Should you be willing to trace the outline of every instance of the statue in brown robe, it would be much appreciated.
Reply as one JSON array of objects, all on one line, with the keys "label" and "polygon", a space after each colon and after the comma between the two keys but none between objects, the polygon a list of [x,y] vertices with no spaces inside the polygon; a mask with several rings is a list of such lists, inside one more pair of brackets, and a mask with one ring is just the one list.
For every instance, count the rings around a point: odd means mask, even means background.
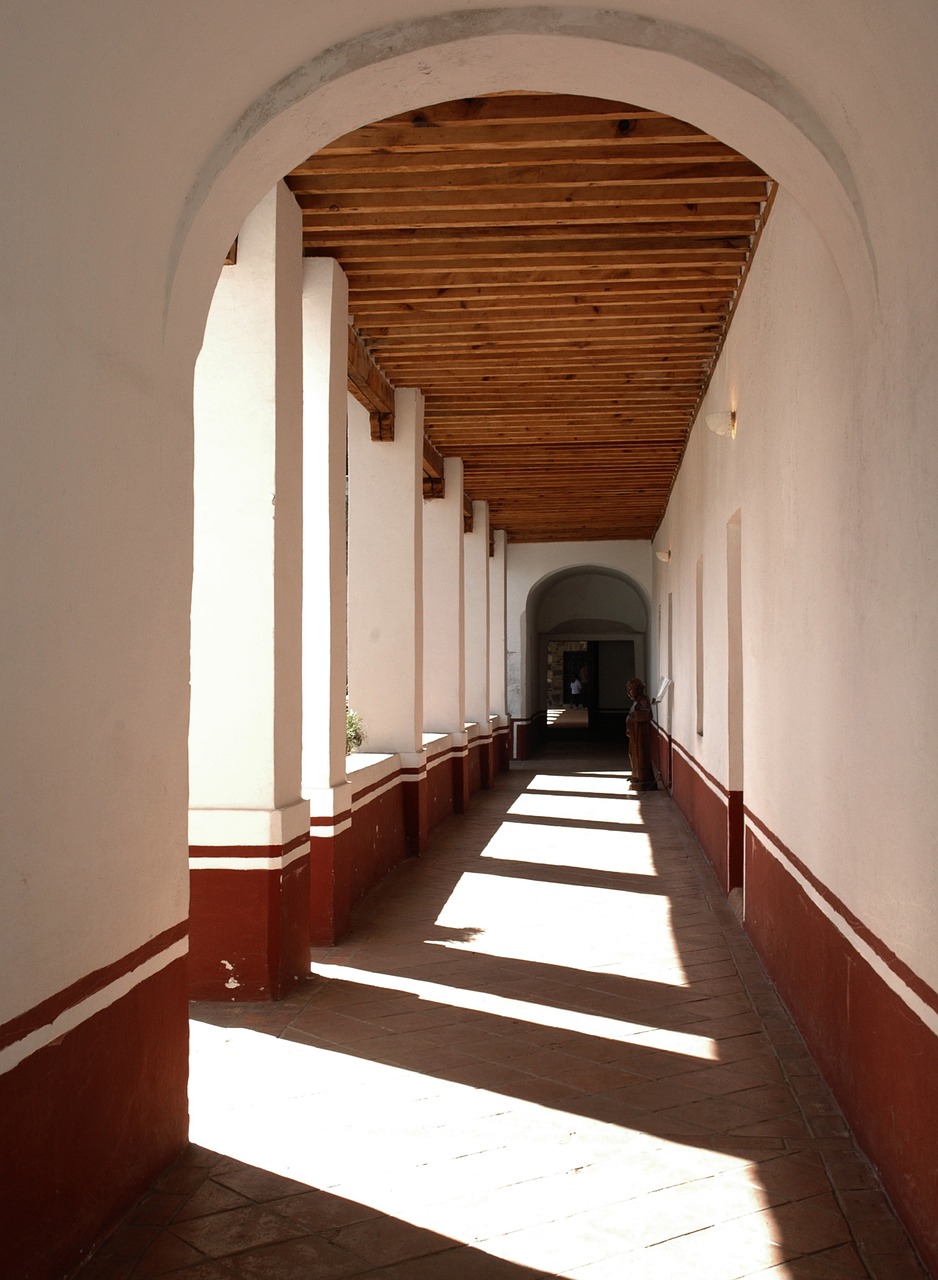
[{"label": "statue in brown robe", "polygon": [[652,790],[657,788],[651,757],[651,736],[652,704],[647,695],[644,683],[636,677],[628,682],[627,691],[633,702],[626,721],[631,769],[630,787],[634,790]]}]

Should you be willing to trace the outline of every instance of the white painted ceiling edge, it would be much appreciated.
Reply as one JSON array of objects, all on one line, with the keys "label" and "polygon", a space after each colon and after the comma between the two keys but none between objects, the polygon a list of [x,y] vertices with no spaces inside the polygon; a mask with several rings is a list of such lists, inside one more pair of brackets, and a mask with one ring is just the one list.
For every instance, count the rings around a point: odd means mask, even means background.
[{"label": "white painted ceiling edge", "polygon": [[876,267],[856,184],[845,155],[825,122],[781,74],[749,53],[703,31],[635,14],[587,8],[533,6],[446,14],[400,22],[336,44],[311,56],[249,105],[207,155],[185,198],[169,249],[164,300],[164,333],[169,351],[194,361],[222,259],[245,217],[280,177],[327,142],[370,121],[438,101],[509,89],[586,93],[632,102],[688,120],[742,152],[769,172],[803,208],[825,241],[837,266],[858,325],[871,318],[876,299]]}]

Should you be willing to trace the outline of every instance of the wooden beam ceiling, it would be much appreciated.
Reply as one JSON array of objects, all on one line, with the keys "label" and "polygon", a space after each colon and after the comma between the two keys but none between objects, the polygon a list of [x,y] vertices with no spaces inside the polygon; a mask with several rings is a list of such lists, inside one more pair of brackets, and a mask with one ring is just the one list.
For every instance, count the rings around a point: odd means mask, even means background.
[{"label": "wooden beam ceiling", "polygon": [[349,276],[356,368],[366,370],[365,355],[390,386],[418,386],[426,395],[426,434],[438,454],[463,457],[467,494],[490,502],[492,523],[515,541],[651,537],[659,524],[702,396],[723,340],[774,190],[770,178],[749,160],[691,125],[640,107],[584,97],[518,93],[447,102],[378,122],[336,140],[286,177],[302,210],[306,254],[335,257]]}]

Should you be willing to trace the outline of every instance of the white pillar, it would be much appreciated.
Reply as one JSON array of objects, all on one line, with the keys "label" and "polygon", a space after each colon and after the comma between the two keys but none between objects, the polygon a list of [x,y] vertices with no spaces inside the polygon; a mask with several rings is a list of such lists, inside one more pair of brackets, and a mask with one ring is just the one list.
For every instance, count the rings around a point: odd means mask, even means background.
[{"label": "white pillar", "polygon": [[312,799],[346,783],[345,704],[347,665],[346,506],[346,462],[348,353],[348,281],[335,260],[312,258],[304,261],[303,292],[303,421],[304,425],[303,626],[304,713],[303,718],[303,794]]},{"label": "white pillar", "polygon": [[495,530],[493,536],[494,552],[489,561],[490,655],[490,711],[499,718],[501,724],[507,715],[507,641],[506,618],[506,568],[507,534],[505,530]]},{"label": "white pillar", "polygon": [[301,800],[302,380],[301,307],[302,250],[301,216],[293,196],[281,182],[249,216],[239,236],[238,264],[224,269],[216,290],[195,377],[195,517],[191,649],[190,782],[190,980],[195,996],[233,999],[278,997],[309,970],[309,805]]},{"label": "white pillar", "polygon": [[490,708],[489,693],[489,536],[488,503],[475,500],[472,505],[473,515],[473,530],[464,536],[465,576],[465,644],[466,718],[468,723],[478,723],[484,735],[488,733]]},{"label": "white pillar", "polygon": [[272,810],[300,800],[300,723],[301,475],[300,212],[287,188],[279,183],[248,218],[239,236],[238,264],[223,271],[216,290],[195,375],[195,518],[191,653],[190,804],[194,808]]},{"label": "white pillar", "polygon": [[365,748],[368,752],[415,754],[423,751],[422,467],[423,447],[423,396],[414,388],[395,392],[395,440],[375,443],[371,438],[368,412],[352,399],[349,403],[349,548],[349,702],[362,717],[367,738]]},{"label": "white pillar", "polygon": [[450,457],[444,460],[444,497],[425,500],[423,509],[424,537],[423,584],[424,594],[424,726],[427,732],[463,734],[465,718],[464,540],[463,487],[463,464],[461,459]]}]

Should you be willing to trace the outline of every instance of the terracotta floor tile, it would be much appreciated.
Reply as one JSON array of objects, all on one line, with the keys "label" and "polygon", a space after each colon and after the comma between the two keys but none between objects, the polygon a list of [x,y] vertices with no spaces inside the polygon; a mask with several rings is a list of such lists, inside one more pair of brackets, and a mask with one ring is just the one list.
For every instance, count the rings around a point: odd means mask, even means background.
[{"label": "terracotta floor tile", "polygon": [[187,1203],[188,1197],[183,1194],[171,1194],[154,1190],[144,1197],[128,1216],[128,1223],[141,1226],[162,1226],[173,1219]]},{"label": "terracotta floor tile", "polygon": [[223,1260],[206,1260],[172,1271],[156,1273],[168,1277],[168,1280],[239,1280],[238,1274],[231,1264]]},{"label": "terracotta floor tile", "polygon": [[278,1244],[274,1244],[240,1253],[229,1262],[239,1280],[340,1280],[359,1275],[363,1269],[362,1261],[320,1237],[311,1235]]},{"label": "terracotta floor tile", "polygon": [[97,1280],[100,1273],[101,1280],[129,1276],[139,1259],[160,1233],[159,1227],[138,1225],[125,1221],[101,1246],[88,1266],[82,1269],[83,1280],[86,1271]]},{"label": "terracotta floor tile", "polygon": [[793,1259],[774,1267],[751,1274],[746,1280],[847,1280],[851,1277],[865,1277],[869,1273],[851,1246],[840,1246],[804,1257]]},{"label": "terracotta floor tile", "polygon": [[384,1269],[387,1280],[544,1280],[549,1274],[537,1268],[533,1269],[496,1258],[484,1252],[466,1247],[458,1247],[445,1252],[406,1262]]},{"label": "terracotta floor tile", "polygon": [[155,1276],[201,1264],[205,1259],[205,1254],[168,1231],[163,1231],[144,1253],[133,1272],[134,1277],[141,1276]]},{"label": "terracotta floor tile", "polygon": [[186,1199],[174,1216],[177,1221],[184,1221],[235,1208],[248,1206],[252,1201],[250,1197],[241,1194],[220,1182],[211,1179],[206,1182],[190,1197]]},{"label": "terracotta floor tile", "polygon": [[304,1193],[269,1202],[269,1208],[296,1222],[310,1233],[324,1233],[336,1228],[382,1216],[374,1207],[346,1200],[321,1190],[309,1190]]},{"label": "terracotta floor tile", "polygon": [[668,1109],[663,1115],[671,1121],[687,1121],[709,1132],[720,1133],[739,1130],[752,1127],[756,1118],[750,1109],[740,1106],[729,1098],[716,1098],[713,1097],[689,1101]]},{"label": "terracotta floor tile", "polygon": [[254,1245],[283,1241],[303,1234],[303,1227],[261,1205],[237,1209],[173,1225],[174,1235],[210,1257],[225,1257],[247,1249]]},{"label": "terracotta floor tile", "polygon": [[771,1208],[763,1216],[766,1232],[776,1243],[783,1244],[794,1253],[808,1254],[851,1242],[851,1230],[831,1194],[827,1193]]},{"label": "terracotta floor tile", "polygon": [[385,1265],[441,1252],[453,1248],[453,1241],[447,1237],[390,1217],[380,1217],[341,1228],[332,1237],[333,1243],[367,1262]]},{"label": "terracotta floor tile", "polygon": [[232,1170],[216,1171],[213,1175],[213,1180],[239,1196],[258,1203],[279,1199],[289,1195],[303,1192],[308,1189],[304,1184],[266,1170],[250,1168],[237,1168]]}]

